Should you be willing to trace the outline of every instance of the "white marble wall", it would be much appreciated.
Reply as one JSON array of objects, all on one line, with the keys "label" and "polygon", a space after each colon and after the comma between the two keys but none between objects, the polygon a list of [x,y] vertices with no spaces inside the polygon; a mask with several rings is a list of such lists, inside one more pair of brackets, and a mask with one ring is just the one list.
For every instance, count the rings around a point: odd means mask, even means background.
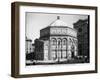
[{"label": "white marble wall", "polygon": [[50,28],[50,34],[52,35],[56,34],[54,35],[69,35],[75,37],[77,37],[77,31],[75,29],[66,27],[67,28]]}]

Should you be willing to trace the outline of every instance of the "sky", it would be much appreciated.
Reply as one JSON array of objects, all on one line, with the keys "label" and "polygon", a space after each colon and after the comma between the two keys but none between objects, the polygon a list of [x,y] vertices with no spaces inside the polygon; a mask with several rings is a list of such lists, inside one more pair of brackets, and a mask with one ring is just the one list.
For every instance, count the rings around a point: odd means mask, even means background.
[{"label": "sky", "polygon": [[72,14],[56,14],[42,13],[37,13],[27,12],[25,18],[26,22],[25,23],[26,27],[25,25],[25,30],[26,32],[25,33],[28,39],[31,39],[34,44],[34,41],[35,39],[40,37],[40,30],[46,27],[51,24],[51,23],[57,19],[57,16],[60,16],[60,20],[61,20],[67,24],[67,26],[73,28],[73,23],[76,23],[79,19],[83,19],[82,20],[89,18],[88,17],[87,15],[78,15],[74,14],[76,15]]}]

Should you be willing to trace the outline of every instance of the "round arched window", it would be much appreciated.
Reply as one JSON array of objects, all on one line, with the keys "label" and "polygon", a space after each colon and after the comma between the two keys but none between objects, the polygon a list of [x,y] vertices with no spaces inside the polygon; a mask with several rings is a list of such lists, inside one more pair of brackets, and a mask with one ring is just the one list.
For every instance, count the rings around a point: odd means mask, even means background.
[{"label": "round arched window", "polygon": [[52,39],[52,44],[55,45],[56,45],[56,39]]},{"label": "round arched window", "polygon": [[58,45],[61,45],[61,41],[62,40],[58,39]]},{"label": "round arched window", "polygon": [[62,43],[63,41],[63,45],[66,45],[67,41],[66,39],[63,39]]},{"label": "round arched window", "polygon": [[70,37],[69,40],[71,44],[72,42],[71,38]]}]

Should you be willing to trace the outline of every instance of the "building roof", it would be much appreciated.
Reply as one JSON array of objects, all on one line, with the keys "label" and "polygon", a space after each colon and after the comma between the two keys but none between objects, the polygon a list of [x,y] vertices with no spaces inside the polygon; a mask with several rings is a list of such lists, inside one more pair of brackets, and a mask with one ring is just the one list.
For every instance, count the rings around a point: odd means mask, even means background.
[{"label": "building roof", "polygon": [[60,21],[60,17],[58,16],[56,17],[58,18],[49,25],[49,26],[53,27],[51,26],[63,26],[61,27],[66,26],[67,26],[67,24],[61,20]]},{"label": "building roof", "polygon": [[87,20],[89,19],[85,19],[83,20],[82,19],[78,20],[75,24],[74,22],[74,25],[79,25],[81,22],[81,24],[89,21]]}]

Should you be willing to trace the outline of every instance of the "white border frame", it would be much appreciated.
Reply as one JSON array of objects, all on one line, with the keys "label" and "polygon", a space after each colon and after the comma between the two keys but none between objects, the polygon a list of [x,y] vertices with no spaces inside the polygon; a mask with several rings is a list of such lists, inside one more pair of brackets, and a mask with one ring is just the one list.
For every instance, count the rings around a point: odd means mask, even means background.
[{"label": "white border frame", "polygon": [[[95,10],[80,9],[66,8],[46,7],[29,6],[20,6],[19,11],[20,9],[20,13],[18,14],[20,14],[19,18],[20,24],[19,23],[20,27],[19,25],[20,30],[19,28],[20,32],[20,41],[19,45],[20,43],[19,60],[20,60],[19,63],[20,66],[19,67],[20,70],[18,71],[20,71],[19,74],[33,74],[48,73],[63,72],[67,72],[82,71],[88,71],[95,70]],[[26,67],[25,64],[25,12],[40,12],[55,13],[59,13],[59,12],[63,14],[63,13],[66,14],[64,13],[69,14],[77,14],[90,15],[90,63],[80,64],[72,64],[56,65],[51,65],[53,66],[49,65],[45,66],[46,65],[30,66]]]}]

